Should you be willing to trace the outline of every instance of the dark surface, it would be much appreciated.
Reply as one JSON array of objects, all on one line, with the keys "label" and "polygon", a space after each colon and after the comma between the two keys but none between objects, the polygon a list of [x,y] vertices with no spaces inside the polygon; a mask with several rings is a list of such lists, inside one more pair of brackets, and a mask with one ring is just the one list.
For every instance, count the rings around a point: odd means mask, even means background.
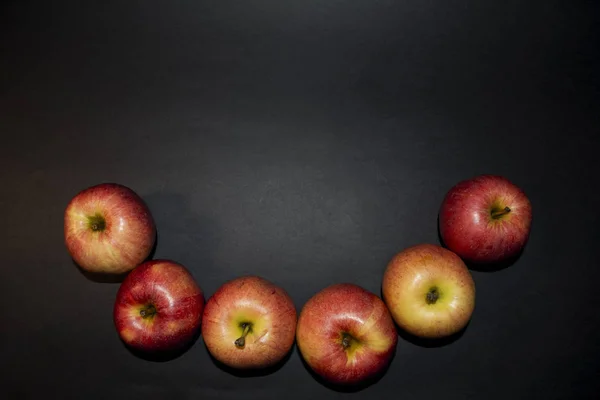
[{"label": "dark surface", "polygon": [[[0,90],[2,253],[0,276],[0,385],[3,398],[151,399],[168,398],[200,399],[333,398],[471,399],[595,398],[599,389],[600,351],[598,337],[598,184],[599,112],[598,2],[444,1],[156,1],[152,2],[4,1],[0,7]],[[155,257],[172,259],[187,265],[208,297],[226,280],[245,274],[258,274],[286,288],[299,310],[315,292],[332,283],[354,282],[378,294],[385,265],[398,250],[422,242],[438,243],[436,216],[444,194],[457,181],[482,173],[503,174],[523,188],[533,202],[534,222],[530,243],[516,264],[493,272],[472,271],[479,292],[473,319],[464,334],[443,346],[429,346],[402,336],[388,373],[373,385],[352,393],[340,393],[312,378],[295,349],[286,363],[270,375],[245,377],[215,366],[200,338],[187,353],[167,363],[138,359],[121,344],[112,323],[112,307],[118,285],[90,281],[73,266],[63,243],[63,211],[71,197],[82,188],[109,180],[130,186],[146,200],[155,217],[159,234]]]}]

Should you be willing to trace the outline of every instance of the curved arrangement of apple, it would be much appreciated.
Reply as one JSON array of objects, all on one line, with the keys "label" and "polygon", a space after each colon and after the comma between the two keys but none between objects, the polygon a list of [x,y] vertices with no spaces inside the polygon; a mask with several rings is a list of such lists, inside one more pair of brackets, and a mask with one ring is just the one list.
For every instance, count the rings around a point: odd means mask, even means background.
[{"label": "curved arrangement of apple", "polygon": [[319,375],[335,384],[355,384],[378,375],[390,362],[397,344],[397,333],[388,309],[379,297],[356,285],[347,283],[329,286],[312,297],[304,306],[301,312],[297,328],[297,342],[300,352],[308,365]]},{"label": "curved arrangement of apple", "polygon": [[294,342],[297,317],[293,301],[283,289],[261,277],[247,276],[229,281],[220,287],[207,303],[202,320],[202,335],[207,348],[213,357],[222,363],[233,368],[262,368],[271,366],[282,360],[291,348]]},{"label": "curved arrangement of apple", "polygon": [[83,269],[93,273],[118,274],[130,271],[146,259],[150,254],[156,239],[156,229],[154,220],[150,211],[140,196],[128,187],[113,183],[106,183],[87,188],[75,195],[66,208],[64,218],[64,232],[67,249],[74,261]]},{"label": "curved arrangement of apple", "polygon": [[192,276],[184,266],[169,260],[155,260],[143,263],[134,269],[125,279],[120,286],[117,295],[113,312],[115,325],[119,335],[124,342],[131,347],[138,350],[159,352],[176,350],[185,347],[192,339],[200,327],[201,317],[204,307],[204,298],[203,293]]},{"label": "curved arrangement of apple", "polygon": [[85,271],[106,274],[127,274],[119,288],[113,310],[114,324],[121,340],[131,348],[146,352],[159,352],[183,349],[200,333],[211,356],[229,368],[252,369],[270,367],[282,361],[296,342],[304,361],[317,375],[334,384],[356,384],[379,375],[391,362],[398,341],[397,328],[417,337],[433,339],[451,336],[465,328],[474,312],[476,293],[474,281],[466,263],[488,264],[502,262],[516,257],[528,242],[532,221],[532,206],[524,192],[505,177],[493,175],[482,175],[458,183],[446,193],[439,211],[439,231],[444,245],[419,244],[404,249],[392,257],[382,274],[382,298],[353,283],[340,283],[324,288],[307,301],[298,315],[292,300],[284,289],[260,276],[243,276],[226,282],[205,302],[204,293],[187,267],[171,260],[149,260],[156,238],[156,226],[150,211],[141,197],[128,187],[114,183],[103,183],[83,190],[73,197],[65,210],[64,229],[66,247],[73,260]]},{"label": "curved arrangement of apple", "polygon": [[475,306],[475,285],[472,277],[463,261],[454,253],[437,245],[421,244],[406,249],[394,256],[388,265],[384,274],[382,286],[383,297],[399,327],[412,335],[424,338],[438,338],[452,335],[463,329],[469,321]]}]

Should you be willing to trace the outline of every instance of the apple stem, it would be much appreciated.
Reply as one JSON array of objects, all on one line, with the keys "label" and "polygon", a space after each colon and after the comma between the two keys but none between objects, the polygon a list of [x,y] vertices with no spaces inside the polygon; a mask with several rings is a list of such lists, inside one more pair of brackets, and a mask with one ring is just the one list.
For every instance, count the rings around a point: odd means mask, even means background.
[{"label": "apple stem", "polygon": [[508,207],[504,207],[506,208],[492,210],[491,215],[494,219],[498,218],[510,212],[512,210]]},{"label": "apple stem", "polygon": [[432,287],[428,292],[426,296],[426,300],[427,304],[434,304],[439,298],[439,292],[437,288],[436,287]]},{"label": "apple stem", "polygon": [[235,346],[239,348],[243,348],[245,345],[245,338],[249,332],[252,325],[248,323],[244,323],[240,326],[244,329],[243,330],[242,336],[235,340]]},{"label": "apple stem", "polygon": [[140,315],[144,318],[152,317],[152,316],[156,314],[156,308],[151,304],[140,310]]},{"label": "apple stem", "polygon": [[106,222],[102,216],[100,215],[95,215],[90,217],[89,218],[89,226],[91,230],[95,232],[99,231],[103,231],[106,227]]},{"label": "apple stem", "polygon": [[342,345],[344,349],[345,349],[349,348],[351,344],[351,340],[352,340],[350,336],[345,334],[342,340]]}]

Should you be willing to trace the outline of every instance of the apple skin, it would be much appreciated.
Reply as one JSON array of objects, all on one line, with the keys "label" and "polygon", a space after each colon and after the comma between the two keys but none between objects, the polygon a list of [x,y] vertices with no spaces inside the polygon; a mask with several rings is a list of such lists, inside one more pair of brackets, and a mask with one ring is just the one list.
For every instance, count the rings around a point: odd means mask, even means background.
[{"label": "apple skin", "polygon": [[[244,276],[226,282],[208,300],[203,314],[202,325],[202,335],[208,350],[213,357],[226,366],[237,369],[261,369],[273,366],[279,362],[288,354],[294,343],[297,314],[292,300],[282,288],[263,278],[256,276]],[[245,324],[249,324],[248,332],[243,341],[243,345],[235,344],[244,334]]]},{"label": "apple skin", "polygon": [[[383,298],[398,326],[405,331],[417,337],[433,339],[450,336],[462,330],[470,320],[475,306],[475,284],[470,272],[461,258],[449,250],[437,245],[429,244],[420,244],[405,249],[394,256],[385,270],[382,285]],[[435,287],[435,301],[428,292]]]},{"label": "apple skin", "polygon": [[[308,365],[315,373],[331,383],[339,385],[356,385],[378,376],[389,364],[394,354],[398,339],[397,332],[390,314],[383,301],[376,295],[356,285],[348,283],[342,283],[329,286],[317,293],[304,305],[299,317],[296,336],[298,347],[302,356]],[[346,347],[343,343],[348,334],[350,339]]]},{"label": "apple skin", "polygon": [[94,273],[111,274],[122,274],[128,272],[148,258],[156,240],[156,228],[154,220],[149,209],[140,196],[128,187],[114,183],[103,183],[83,190],[73,197],[66,208],[64,215],[64,233],[67,250],[73,259],[83,270]]},{"label": "apple skin", "polygon": [[203,293],[191,274],[185,267],[171,260],[155,260],[143,263],[129,273],[119,288],[113,311],[114,324],[122,341],[131,348],[148,353],[167,352],[181,349],[190,343],[200,328],[202,314],[204,307],[204,298]]},{"label": "apple skin", "polygon": [[[478,264],[487,264],[503,261],[518,255],[525,246],[530,234],[532,219],[532,207],[530,201],[522,190],[504,177],[495,175],[482,175],[458,183],[448,191],[440,207],[439,220],[439,226],[440,234],[445,246],[467,261]],[[509,211],[502,215],[492,216],[493,211],[501,211],[507,207]]]}]

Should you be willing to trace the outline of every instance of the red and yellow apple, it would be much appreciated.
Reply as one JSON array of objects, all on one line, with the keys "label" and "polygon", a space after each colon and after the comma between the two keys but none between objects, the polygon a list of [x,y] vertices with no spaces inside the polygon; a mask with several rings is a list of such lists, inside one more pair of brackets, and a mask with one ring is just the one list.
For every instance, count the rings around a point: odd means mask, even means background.
[{"label": "red and yellow apple", "polygon": [[460,257],[441,246],[429,244],[420,244],[403,250],[394,256],[385,270],[382,286],[383,298],[395,321],[401,329],[417,337],[430,338],[441,338],[457,333],[467,325],[473,313],[475,304],[475,284],[468,269]]},{"label": "red and yellow apple", "polygon": [[354,385],[375,377],[387,367],[393,356],[397,342],[397,332],[390,314],[383,301],[376,295],[354,284],[343,283],[330,286],[317,293],[304,305],[299,317],[296,336],[298,346],[302,356],[311,369],[326,380],[335,384],[346,385]]},{"label": "red and yellow apple", "polygon": [[118,334],[125,344],[134,349],[150,353],[178,350],[188,345],[198,332],[200,327],[204,303],[203,293],[191,274],[184,266],[169,260],[156,260],[143,263],[129,273],[119,288],[114,307],[114,321]]},{"label": "red and yellow apple", "polygon": [[156,227],[150,211],[140,196],[128,187],[113,183],[104,183],[82,190],[71,199],[64,213],[64,231],[66,247],[73,260],[84,270],[94,273],[117,274],[127,273],[148,258],[156,240]]},{"label": "red and yellow apple", "polygon": [[522,190],[507,179],[501,176],[489,175],[482,175],[458,183],[447,192],[441,206],[439,216],[439,228],[442,239],[446,247],[468,261],[482,264],[502,261],[517,255],[524,247],[529,237],[532,219],[532,207],[529,200]]},{"label": "red and yellow apple", "polygon": [[263,278],[256,276],[245,276],[226,282],[207,301],[202,320],[202,335],[208,350],[213,357],[225,365],[236,369],[261,369],[275,365],[284,358],[293,346],[297,319],[296,309],[290,297],[282,288]]}]

